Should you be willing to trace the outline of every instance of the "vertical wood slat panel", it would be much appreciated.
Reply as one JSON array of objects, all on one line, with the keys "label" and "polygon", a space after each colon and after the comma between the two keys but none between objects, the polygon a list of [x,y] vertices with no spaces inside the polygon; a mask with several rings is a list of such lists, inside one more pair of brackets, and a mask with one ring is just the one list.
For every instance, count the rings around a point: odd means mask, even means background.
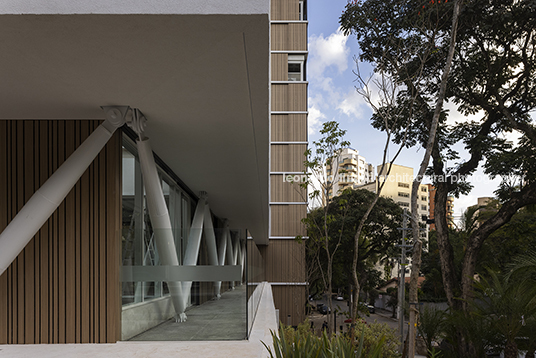
[{"label": "vertical wood slat panel", "polygon": [[271,144],[271,171],[278,172],[303,172],[305,168],[303,163],[305,159],[304,154],[307,148],[307,144]]},{"label": "vertical wood slat panel", "polygon": [[[6,323],[4,324],[0,324],[0,344],[8,344],[9,306],[9,300],[7,294],[0,294],[0,323]],[[6,121],[0,121],[0,153],[5,153],[5,155],[0,155],[0,173],[8,173],[8,127]],[[0,203],[7,203],[7,190],[8,182],[7,175],[0,175]],[[7,226],[8,214],[6,205],[0,205],[0,230],[3,230]],[[8,275],[7,272],[0,276],[0,292],[8,292]]]},{"label": "vertical wood slat panel", "polygon": [[[17,274],[17,303],[17,343],[21,343],[24,342],[24,333],[25,335],[24,324],[25,320],[24,315],[24,296],[25,292],[24,279],[25,272],[24,271],[24,264],[25,254],[23,250],[16,260]],[[19,211],[22,207],[24,203],[24,182],[18,178],[24,178],[24,122],[17,122],[16,126],[17,128],[17,160],[14,164],[16,165],[17,180],[15,181],[17,186],[16,196],[17,194],[16,210],[13,214]]]},{"label": "vertical wood slat panel", "polygon": [[301,221],[306,215],[307,209],[307,205],[270,205],[272,221],[271,228],[271,236],[287,236],[292,237],[300,235],[304,236],[306,233],[305,227]]},{"label": "vertical wood slat panel", "polygon": [[[80,288],[77,294],[81,296],[80,311],[81,334],[80,341],[82,343],[90,343],[89,314],[90,311],[89,306],[89,294],[90,296],[89,283],[90,278],[89,269],[89,244],[90,240],[84,240],[82,239],[79,246],[80,258],[80,278],[78,281],[80,284]],[[81,206],[80,214],[81,218],[80,226],[81,234],[85,233],[89,233],[89,190],[84,188],[89,188],[89,178],[90,174],[88,168],[81,178],[81,187],[82,187],[80,200]],[[81,142],[85,141],[91,132],[90,127],[90,123],[83,123],[81,130]]]},{"label": "vertical wood slat panel", "polygon": [[[272,174],[270,177],[271,195],[270,202],[307,202],[307,193],[305,189],[300,187],[301,181],[295,182],[284,181],[284,176]],[[298,178],[301,180],[301,177]]]},{"label": "vertical wood slat panel", "polygon": [[[41,306],[40,302],[41,292],[41,281],[40,277],[41,267],[41,254],[40,256],[42,241],[45,235],[40,231],[37,235],[37,239],[35,243],[35,247],[34,256],[35,260],[34,267],[34,279],[35,291],[33,299],[33,304],[35,309],[34,316],[35,314],[34,327],[34,343],[40,343],[41,329]],[[39,129],[40,131],[39,121],[33,121],[33,128],[34,136],[33,134],[34,147],[33,149],[34,153],[33,155],[35,163],[34,178],[34,191],[40,187],[40,140]]]},{"label": "vertical wood slat panel", "polygon": [[277,83],[271,85],[272,97],[272,111],[307,111],[307,83]]},{"label": "vertical wood slat panel", "polygon": [[305,318],[304,302],[306,301],[305,292],[305,288],[302,286],[276,286],[272,286],[275,307],[280,310],[280,321],[287,325],[288,314],[291,316],[291,325],[296,325],[302,322]]},{"label": "vertical wood slat panel", "polygon": [[[98,287],[97,283],[98,275],[98,257],[97,252],[98,244],[98,240],[90,240],[90,260],[91,268],[90,289],[92,293],[90,296],[91,297],[90,308],[90,342],[98,342],[98,322],[97,318],[98,308]],[[98,162],[99,158],[98,155],[96,159],[90,166],[90,170],[92,174],[90,177],[90,188],[91,198],[90,202],[91,208],[90,220],[92,233],[91,237],[95,237],[98,232],[98,223],[97,219],[98,215],[98,200],[97,202],[98,194]]]},{"label": "vertical wood slat panel", "polygon": [[[76,213],[75,198],[76,184],[64,200],[66,213],[65,216],[65,262],[64,266],[65,274],[65,342],[76,342],[76,311],[75,307],[76,293],[75,289],[76,285],[76,264],[75,255]],[[74,121],[66,121],[65,134],[65,160],[75,151],[75,125]],[[74,317],[74,319],[69,318]]]},{"label": "vertical wood slat panel", "polygon": [[[39,343],[44,343],[50,340],[49,330],[50,325],[49,321],[50,315],[49,286],[51,282],[49,279],[49,256],[50,252],[49,250],[50,220],[44,224],[40,233],[41,237],[40,256],[40,266],[39,273],[40,287],[39,302],[37,303],[40,307],[40,328]],[[38,188],[44,183],[50,175],[48,160],[49,155],[47,141],[49,133],[48,128],[48,123],[45,121],[38,121],[39,129],[38,128],[39,142],[39,173]]]},{"label": "vertical wood slat panel", "polygon": [[[98,308],[99,306],[99,331],[98,342],[106,342],[106,287],[105,283],[106,269],[106,213],[99,209],[99,215],[98,219],[99,227],[98,235],[99,241],[98,261],[99,267],[98,271],[99,303]],[[99,171],[100,175],[98,176],[99,184],[99,206],[103,204],[106,200],[107,193],[106,192],[106,162],[105,153],[102,151],[99,155]]]},{"label": "vertical wood slat panel", "polygon": [[299,13],[298,0],[271,0],[271,19],[276,21],[279,20],[299,20]]},{"label": "vertical wood slat panel", "polygon": [[280,53],[271,54],[271,81],[288,81],[288,54]]},{"label": "vertical wood slat panel", "polygon": [[[0,278],[0,343],[114,342],[120,339],[119,243],[121,210],[121,133],[117,132],[100,155],[98,171],[88,170],[66,199]],[[0,177],[0,231],[4,228],[36,190],[52,174],[99,123],[92,121],[11,121],[1,120],[0,125],[0,150]],[[98,280],[98,292],[92,286],[91,277]],[[96,256],[97,270],[92,270],[93,261],[91,255]],[[97,243],[98,252],[91,252],[93,242]],[[92,223],[91,215],[97,217],[99,222]],[[92,317],[98,317],[98,325],[94,324]],[[98,198],[97,205],[92,201],[93,195]],[[93,224],[99,229],[93,230]],[[91,307],[95,301],[98,305]]]},{"label": "vertical wood slat panel", "polygon": [[267,280],[274,282],[297,282],[301,283],[305,281],[304,256],[304,244],[288,239],[275,240],[271,239],[269,244],[266,256],[266,260],[270,263],[271,272],[267,272]]},{"label": "vertical wood slat panel", "polygon": [[[69,194],[66,199],[61,203],[58,209],[58,236],[57,253],[58,259],[57,263],[58,269],[58,288],[57,286],[58,304],[57,312],[58,318],[58,323],[57,327],[58,331],[58,343],[66,343],[66,334],[65,330],[66,316],[66,281],[65,266],[66,244],[65,240],[66,228],[66,207]],[[58,168],[65,161],[65,152],[67,147],[65,130],[66,130],[65,122],[58,123]],[[64,140],[59,143],[60,138]]]},{"label": "vertical wood slat panel", "polygon": [[271,117],[271,141],[307,141],[307,114],[273,114]]},{"label": "vertical wood slat panel", "polygon": [[271,39],[272,37],[271,46],[273,51],[307,51],[307,23],[271,23]]},{"label": "vertical wood slat panel", "polygon": [[[24,316],[24,336],[23,341],[29,343],[35,343],[34,328],[35,315],[34,302],[35,293],[34,289],[35,257],[35,245],[38,240],[39,234],[37,234],[35,238],[29,242],[24,251],[23,275],[24,285],[24,302],[23,306]],[[24,166],[23,170],[24,174],[24,203],[26,203],[34,193],[34,150],[33,146],[28,144],[33,143],[33,121],[23,121],[23,162]]]}]

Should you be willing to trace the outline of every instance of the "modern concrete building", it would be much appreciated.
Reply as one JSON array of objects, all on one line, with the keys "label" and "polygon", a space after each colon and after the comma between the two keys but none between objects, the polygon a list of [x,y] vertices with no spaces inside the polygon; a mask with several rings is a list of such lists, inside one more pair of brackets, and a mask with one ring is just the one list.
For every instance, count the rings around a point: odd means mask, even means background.
[{"label": "modern concrete building", "polygon": [[[446,208],[447,224],[449,228],[455,228],[454,219],[454,196],[448,196],[447,199]],[[427,184],[429,195],[429,219],[434,219],[435,201],[435,196],[436,188],[431,184]],[[431,223],[429,228],[431,230],[435,230],[435,224]]]},{"label": "modern concrete building", "polygon": [[331,164],[326,165],[327,177],[332,179],[332,186],[328,196],[331,198],[340,194],[345,189],[349,187],[354,188],[359,185],[369,183],[374,180],[374,170],[372,164],[366,162],[366,160],[363,156],[359,155],[359,151],[351,148],[344,148],[333,163],[333,166],[337,166],[338,170],[335,172]]},{"label": "modern concrete building", "polygon": [[[300,220],[306,215],[306,198],[282,173],[302,173],[307,140],[307,84],[306,80],[307,26],[305,1],[293,0],[255,0],[162,2],[127,0],[119,3],[106,1],[6,1],[0,3],[0,38],[4,45],[0,62],[0,306],[0,344],[53,343],[110,343],[135,337],[175,317],[175,325],[187,324],[191,308],[225,295],[226,291],[243,284],[243,338],[251,337],[262,295],[271,292],[282,321],[297,325],[304,317],[305,290],[304,249],[292,239],[305,233]],[[269,281],[271,288],[258,290],[261,281]]]}]

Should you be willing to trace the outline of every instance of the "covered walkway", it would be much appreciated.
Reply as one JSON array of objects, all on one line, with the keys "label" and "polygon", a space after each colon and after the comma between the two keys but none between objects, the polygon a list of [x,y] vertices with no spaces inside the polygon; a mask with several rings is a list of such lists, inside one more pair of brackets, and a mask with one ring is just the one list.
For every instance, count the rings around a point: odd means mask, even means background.
[{"label": "covered walkway", "polygon": [[246,286],[242,285],[235,288],[222,294],[220,299],[206,302],[202,305],[189,307],[186,312],[188,317],[186,322],[177,323],[173,318],[153,328],[130,339],[130,341],[197,341],[220,340],[242,340],[246,339],[247,324],[246,317]]}]

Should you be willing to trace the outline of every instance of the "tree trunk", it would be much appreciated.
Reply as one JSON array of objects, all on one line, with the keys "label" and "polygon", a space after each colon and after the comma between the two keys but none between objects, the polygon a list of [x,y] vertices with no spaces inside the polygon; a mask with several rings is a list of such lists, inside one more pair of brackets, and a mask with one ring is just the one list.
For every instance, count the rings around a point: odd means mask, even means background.
[{"label": "tree trunk", "polygon": [[446,295],[449,306],[454,309],[461,308],[459,300],[454,299],[459,295],[460,290],[457,284],[457,277],[454,262],[454,258],[453,249],[449,240],[449,231],[446,216],[446,205],[448,194],[448,185],[444,182],[439,182],[436,186],[434,217],[436,229],[437,241],[439,251],[444,290]]},{"label": "tree trunk", "polygon": [[447,82],[455,51],[457,30],[461,4],[461,0],[454,0],[451,34],[448,53],[441,78],[440,86],[431,123],[429,128],[428,139],[426,146],[426,150],[417,175],[413,181],[412,188],[411,207],[414,248],[412,260],[412,267],[410,283],[410,292],[409,296],[410,308],[409,343],[409,357],[413,358],[415,354],[415,342],[418,318],[418,311],[416,306],[418,301],[417,292],[418,279],[420,272],[422,243],[420,239],[420,232],[418,224],[418,207],[417,203],[419,187],[422,181],[425,171],[429,164],[433,149],[436,147],[436,135],[447,87]]},{"label": "tree trunk", "polygon": [[504,356],[506,358],[517,358],[518,356],[518,350],[517,345],[514,340],[508,340],[506,346],[505,345]]}]

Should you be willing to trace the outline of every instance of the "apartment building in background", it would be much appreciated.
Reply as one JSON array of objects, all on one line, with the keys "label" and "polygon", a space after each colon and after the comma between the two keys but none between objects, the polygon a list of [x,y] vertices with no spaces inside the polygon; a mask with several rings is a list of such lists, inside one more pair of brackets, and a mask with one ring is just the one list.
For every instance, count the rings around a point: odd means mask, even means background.
[{"label": "apartment building in background", "polygon": [[[385,183],[381,193],[381,197],[390,198],[402,208],[410,211],[411,201],[411,190],[414,174],[413,168],[395,164],[386,164],[384,167],[380,166],[377,167],[377,175],[376,180],[372,182],[359,187],[376,193],[381,182]],[[426,224],[426,220],[429,212],[428,191],[427,185],[421,184],[418,191],[418,216],[423,229],[420,235],[424,238],[428,238],[428,228]],[[388,176],[386,175],[388,166],[392,166]]]},{"label": "apartment building in background", "polygon": [[232,292],[243,290],[240,327],[242,340],[249,337],[261,301],[260,282],[268,281],[281,322],[296,325],[305,319],[305,288],[304,247],[293,239],[306,233],[301,222],[307,211],[307,194],[283,178],[287,174],[302,174],[307,140],[307,5],[302,0],[256,0],[159,2],[128,0],[120,4],[106,1],[74,2],[61,0],[51,4],[40,0],[27,3],[8,1],[0,4],[0,37],[5,46],[0,62],[2,69],[0,133],[0,344],[57,343],[111,343],[131,339],[166,322],[186,326],[189,310]]},{"label": "apartment building in background", "polygon": [[[455,228],[454,219],[454,196],[447,196],[446,210],[447,224],[449,228]],[[436,188],[431,184],[427,184],[429,195],[429,219],[433,220],[435,215],[434,216],[435,204],[435,198]],[[430,230],[435,230],[435,223],[431,223],[429,227]]]},{"label": "apartment building in background", "polygon": [[[374,169],[372,164],[366,162],[366,160],[363,156],[359,155],[359,151],[351,148],[344,148],[338,156],[337,158],[334,158],[333,162],[326,165],[326,172],[328,179],[332,181],[332,186],[328,194],[329,199],[339,195],[345,188],[354,188],[359,185],[368,183],[374,181]],[[334,170],[333,166],[337,166],[338,170]]]}]

